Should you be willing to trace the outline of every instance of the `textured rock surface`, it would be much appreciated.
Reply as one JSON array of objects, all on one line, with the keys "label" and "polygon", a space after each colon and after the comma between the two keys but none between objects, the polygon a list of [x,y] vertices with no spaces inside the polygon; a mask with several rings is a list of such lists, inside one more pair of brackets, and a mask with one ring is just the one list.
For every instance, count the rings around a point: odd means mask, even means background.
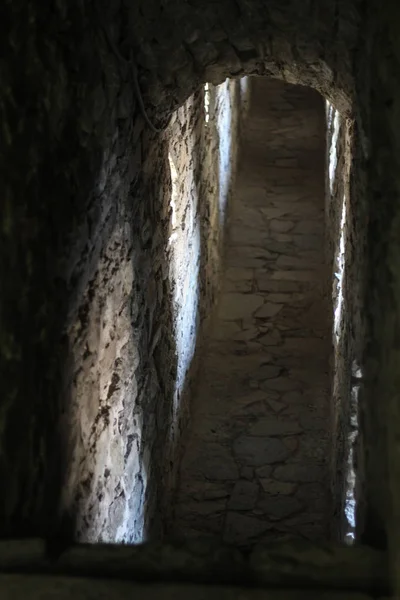
[{"label": "textured rock surface", "polygon": [[[331,308],[327,293],[330,274],[324,259],[324,108],[322,98],[307,89],[257,78],[253,80],[252,102],[241,157],[241,166],[225,254],[226,276],[221,298],[199,371],[199,383],[193,401],[193,417],[182,462],[173,533],[191,537],[203,533],[239,545],[250,545],[258,541],[289,535],[319,540],[328,535],[331,512],[328,489],[330,479],[329,362],[331,354]],[[193,496],[205,483],[216,481],[225,485],[225,495],[215,506]],[[277,214],[283,226],[271,228]],[[276,163],[290,159],[290,167]],[[261,471],[270,466],[266,474]]]},{"label": "textured rock surface", "polygon": [[69,392],[70,402],[63,429],[71,433],[66,442],[70,452],[68,475],[63,494],[63,508],[69,514],[75,514],[78,539],[86,541],[120,541],[139,542],[148,536],[162,535],[162,518],[168,510],[168,491],[174,483],[177,448],[187,412],[185,396],[191,373],[192,361],[205,318],[213,301],[218,283],[220,246],[223,236],[226,206],[235,172],[240,97],[239,82],[231,81],[209,90],[209,116],[205,121],[203,89],[191,97],[173,116],[167,129],[157,141],[149,146],[140,182],[122,199],[116,225],[101,254],[96,273],[85,292],[69,334],[74,376]]},{"label": "textured rock surface", "polygon": [[[18,64],[26,63],[26,87],[30,110],[24,98],[20,121],[30,123],[8,140],[9,171],[4,214],[7,222],[2,229],[4,290],[1,312],[2,325],[1,380],[10,384],[2,393],[1,424],[2,437],[0,466],[10,494],[0,498],[1,533],[45,531],[52,535],[61,524],[65,535],[77,534],[80,539],[137,541],[152,529],[160,533],[160,518],[153,525],[153,514],[161,515],[166,502],[163,492],[173,483],[174,454],[184,411],[184,389],[198,331],[214,296],[218,272],[220,237],[234,173],[239,104],[246,87],[237,80],[211,90],[209,123],[205,123],[203,89],[197,91],[173,117],[167,130],[158,138],[144,131],[142,118],[137,117],[130,73],[111,49],[100,28],[90,35],[89,14],[77,14],[71,4],[66,14],[56,14],[47,22],[44,12],[39,21],[50,37],[62,22],[72,37],[58,45],[52,40],[54,63],[41,62],[42,47],[25,55],[25,46],[21,47]],[[171,204],[174,176],[184,182],[174,216]],[[23,184],[15,168],[34,156],[34,163]],[[14,122],[14,108],[2,99],[3,122]],[[22,76],[19,67],[10,78],[16,87]],[[28,154],[15,161],[13,154],[21,146]],[[16,445],[14,433],[21,428],[27,433]],[[35,117],[24,117],[37,104]],[[42,133],[31,133],[34,122]],[[174,247],[169,241],[178,232]],[[28,139],[38,147],[29,149]],[[37,90],[30,95],[29,84]]]},{"label": "textured rock surface", "polygon": [[[363,328],[360,322],[361,316],[359,290],[362,284],[363,271],[355,260],[354,244],[356,239],[361,254],[362,248],[361,237],[355,227],[353,212],[357,195],[352,166],[352,157],[356,155],[354,132],[354,123],[340,115],[331,105],[327,106],[327,139],[328,155],[326,175],[327,207],[327,260],[332,264],[334,317],[333,330],[333,340],[335,349],[332,373],[333,384],[332,429],[335,442],[333,452],[333,472],[332,493],[334,498],[335,516],[332,522],[332,534],[335,539],[354,538],[355,522],[355,490],[356,442],[358,431],[358,393],[361,349],[363,340]],[[359,465],[358,474],[359,489],[358,528],[362,530],[364,518],[361,492],[363,476],[361,465]],[[350,187],[350,174],[354,179]]]}]

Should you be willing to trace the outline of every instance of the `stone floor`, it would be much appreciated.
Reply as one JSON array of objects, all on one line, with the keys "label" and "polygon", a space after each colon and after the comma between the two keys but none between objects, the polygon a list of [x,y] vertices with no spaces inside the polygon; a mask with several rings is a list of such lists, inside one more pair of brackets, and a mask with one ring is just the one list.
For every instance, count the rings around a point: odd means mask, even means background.
[{"label": "stone floor", "polygon": [[186,538],[205,535],[246,548],[257,542],[293,536],[316,540],[328,537],[330,513],[329,480],[330,459],[329,412],[329,361],[331,350],[331,307],[325,295],[329,274],[324,261],[324,196],[325,122],[323,99],[311,90],[266,79],[257,79],[253,81],[252,103],[244,139],[226,253],[225,278],[212,332],[202,360],[198,388],[193,401],[192,423],[183,458],[175,511],[174,534]]}]

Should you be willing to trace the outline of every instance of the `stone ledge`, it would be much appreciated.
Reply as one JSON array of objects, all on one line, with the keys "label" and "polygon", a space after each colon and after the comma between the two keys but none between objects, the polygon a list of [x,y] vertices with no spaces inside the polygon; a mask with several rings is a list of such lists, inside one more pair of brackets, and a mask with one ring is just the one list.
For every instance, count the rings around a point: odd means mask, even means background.
[{"label": "stone ledge", "polygon": [[49,577],[26,575],[0,575],[0,595],[3,600],[42,600],[48,598],[83,600],[110,600],[125,600],[137,597],[144,600],[185,600],[189,598],[193,600],[371,600],[372,596],[354,592],[317,591],[308,589],[298,590],[263,590],[240,587],[175,584],[139,584],[132,582],[109,580],[100,580],[85,578]]},{"label": "stone ledge", "polygon": [[264,590],[239,587],[177,584],[139,584],[132,582],[83,578],[22,575],[0,575],[0,597],[4,600],[41,600],[48,598],[83,600],[125,600],[133,598],[139,598],[145,600],[199,600],[371,600],[372,596],[354,592],[317,591],[308,589],[298,590]]},{"label": "stone ledge", "polygon": [[76,545],[66,549],[57,556],[52,555],[43,540],[5,540],[0,542],[0,573],[41,574],[74,577],[85,577],[154,582],[166,581],[217,584],[226,584],[295,589],[343,590],[382,595],[390,593],[386,554],[365,546],[351,547],[332,544],[317,545],[300,541],[279,543],[272,543],[268,546],[258,547],[248,555],[230,546],[220,546],[206,540],[197,540],[184,544],[146,544],[133,546],[108,544],[88,545]]}]

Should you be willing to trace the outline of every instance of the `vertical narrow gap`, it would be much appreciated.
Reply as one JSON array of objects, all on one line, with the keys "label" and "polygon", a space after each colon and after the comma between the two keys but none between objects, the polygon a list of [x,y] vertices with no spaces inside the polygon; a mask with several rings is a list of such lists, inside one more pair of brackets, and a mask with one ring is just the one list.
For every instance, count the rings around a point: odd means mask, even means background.
[{"label": "vertical narrow gap", "polygon": [[359,425],[358,420],[358,398],[362,374],[361,370],[355,361],[353,361],[352,368],[352,381],[350,401],[350,424],[348,438],[348,451],[347,458],[345,512],[347,523],[347,529],[345,532],[345,542],[351,545],[355,542],[356,519],[356,498],[355,494],[356,484],[355,457],[354,450],[357,438]]},{"label": "vertical narrow gap", "polygon": [[[361,375],[361,370],[354,360],[349,367],[351,350],[348,345],[349,316],[346,312],[345,289],[346,267],[346,250],[348,199],[348,187],[350,163],[349,156],[345,154],[345,150],[349,145],[349,132],[345,122],[334,107],[327,102],[327,128],[331,132],[328,162],[329,190],[331,202],[340,203],[336,209],[340,219],[337,235],[338,239],[334,240],[335,247],[333,296],[334,304],[334,395],[339,397],[339,407],[335,407],[335,435],[340,435],[342,412],[346,421],[344,425],[343,453],[343,473],[344,481],[340,483],[344,486],[342,538],[345,543],[353,544],[355,540],[356,514],[356,499],[355,495],[356,477],[354,449],[358,433],[358,398]],[[348,378],[350,385],[345,388],[340,384],[342,378],[346,379],[346,371],[349,371]],[[348,398],[342,397],[346,394]]]},{"label": "vertical narrow gap", "polygon": [[210,85],[209,83],[205,83],[204,88],[204,108],[205,122],[206,126],[209,122],[210,118]]},{"label": "vertical narrow gap", "polygon": [[168,156],[169,166],[170,170],[171,186],[170,206],[171,212],[171,228],[172,232],[168,240],[169,247],[176,239],[178,235],[176,231],[175,231],[177,219],[176,216],[176,204],[178,196],[178,176],[174,161],[172,157],[171,151],[169,151]]},{"label": "vertical narrow gap", "polygon": [[346,216],[346,195],[344,194],[342,202],[341,218],[339,232],[339,239],[338,250],[336,258],[336,265],[335,276],[337,279],[337,299],[334,311],[334,329],[336,344],[338,347],[340,344],[341,333],[343,321],[343,281],[345,269],[345,238]]}]

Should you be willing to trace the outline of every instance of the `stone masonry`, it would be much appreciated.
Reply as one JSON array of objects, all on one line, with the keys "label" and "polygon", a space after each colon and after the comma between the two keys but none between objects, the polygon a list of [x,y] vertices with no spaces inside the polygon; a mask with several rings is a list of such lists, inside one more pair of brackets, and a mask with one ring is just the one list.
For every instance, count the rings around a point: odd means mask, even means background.
[{"label": "stone masonry", "polygon": [[324,259],[324,166],[325,132],[323,99],[310,89],[256,77],[253,81],[252,103],[244,136],[237,186],[225,256],[225,277],[218,308],[201,364],[199,382],[193,398],[192,423],[186,441],[176,502],[173,535],[188,538],[203,535],[247,548],[256,542],[295,536],[316,540],[328,537],[332,509],[329,498],[331,441],[330,434],[330,409],[331,303],[328,298],[329,269]]},{"label": "stone masonry", "polygon": [[[0,144],[3,170],[0,270],[2,274],[0,376],[3,385],[0,415],[1,478],[8,483],[0,501],[1,535],[41,535],[59,528],[71,535],[75,529],[75,514],[64,514],[63,490],[71,465],[70,440],[80,446],[81,434],[71,417],[77,363],[70,353],[69,331],[81,311],[84,334],[88,305],[100,306],[91,300],[94,282],[107,278],[101,291],[110,307],[109,289],[119,300],[109,313],[123,331],[130,309],[119,303],[124,273],[137,263],[140,276],[135,278],[127,299],[133,306],[146,301],[127,327],[148,329],[139,334],[140,361],[136,369],[137,352],[126,373],[138,382],[139,395],[147,378],[147,364],[160,356],[160,387],[152,387],[160,399],[155,402],[163,435],[153,444],[161,449],[164,444],[165,414],[173,378],[174,350],[169,341],[171,331],[163,332],[155,349],[153,333],[160,332],[158,318],[151,321],[153,291],[140,283],[156,281],[167,222],[162,200],[163,189],[157,186],[168,159],[146,118],[142,104],[155,127],[164,128],[170,117],[205,81],[221,84],[227,76],[236,78],[249,74],[271,75],[293,83],[307,84],[321,91],[341,112],[351,115],[356,100],[353,74],[368,61],[357,49],[365,37],[366,16],[363,2],[337,3],[327,0],[317,4],[269,2],[267,9],[264,0],[180,2],[150,2],[143,0],[96,4],[77,1],[50,3],[45,7],[36,0],[5,2],[1,21],[4,25],[0,100],[3,128]],[[168,318],[169,290],[158,277],[156,314]],[[85,505],[88,487],[95,503],[107,503],[93,481],[85,480],[81,489]],[[114,429],[114,415],[103,409],[95,425]],[[122,386],[118,367],[119,383],[110,371],[109,386],[121,398]],[[112,510],[119,522],[125,500],[117,485],[119,499]],[[151,506],[165,493],[148,493]],[[79,342],[83,360],[89,360],[82,337]],[[119,432],[127,449],[137,444]],[[164,472],[151,478],[163,488]],[[150,432],[152,428],[151,410],[145,418]],[[98,472],[111,485],[107,469]],[[156,459],[150,458],[152,467],[162,470]],[[368,122],[362,114],[362,130]],[[129,390],[127,404],[133,402]]]}]

